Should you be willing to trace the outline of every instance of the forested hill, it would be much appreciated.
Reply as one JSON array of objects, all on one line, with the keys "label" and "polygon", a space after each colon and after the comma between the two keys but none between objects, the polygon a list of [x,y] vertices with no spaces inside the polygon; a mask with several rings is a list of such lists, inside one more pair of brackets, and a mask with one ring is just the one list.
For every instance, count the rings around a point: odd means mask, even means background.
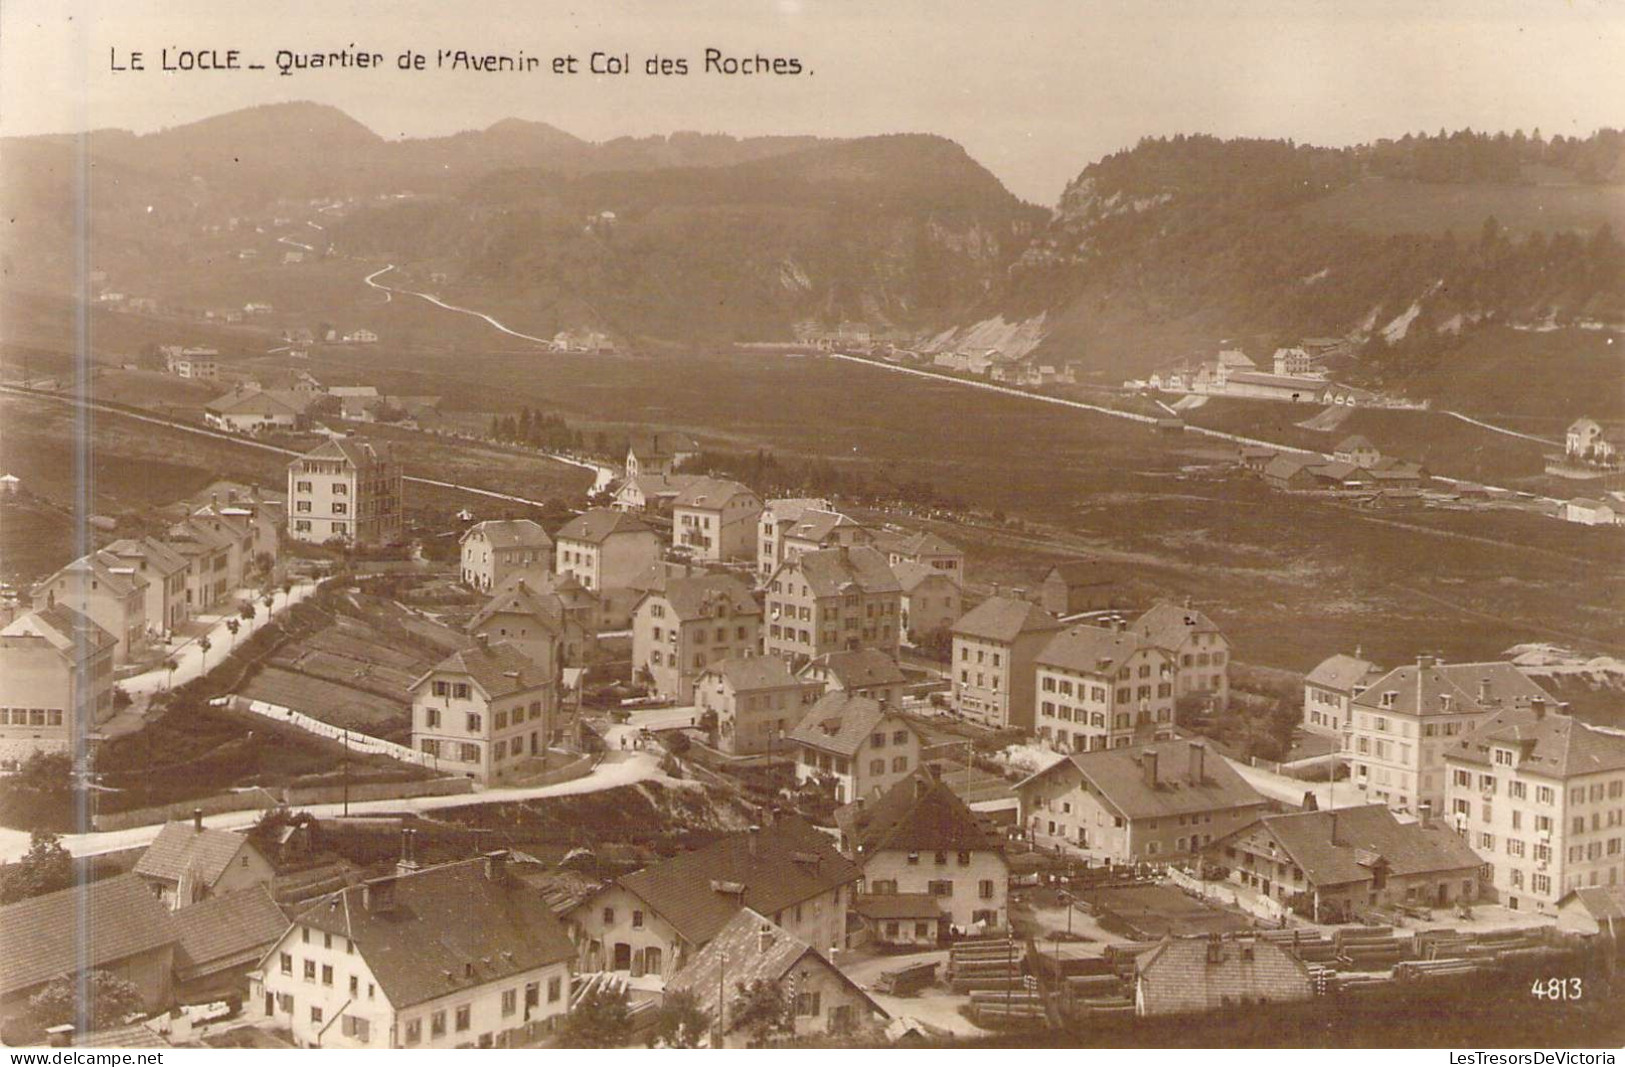
[{"label": "forested hill", "polygon": [[1041,320],[1040,350],[1108,376],[1126,375],[1206,352],[1222,341],[1261,346],[1305,336],[1354,336],[1372,352],[1365,371],[1397,374],[1406,361],[1447,350],[1486,324],[1625,320],[1625,261],[1618,237],[1625,214],[1625,134],[1607,129],[1585,139],[1463,133],[1411,137],[1347,149],[1197,136],[1151,139],[1089,165],[1068,185],[1048,226],[1036,236],[1000,292],[968,318],[983,328],[947,335],[944,345]]}]

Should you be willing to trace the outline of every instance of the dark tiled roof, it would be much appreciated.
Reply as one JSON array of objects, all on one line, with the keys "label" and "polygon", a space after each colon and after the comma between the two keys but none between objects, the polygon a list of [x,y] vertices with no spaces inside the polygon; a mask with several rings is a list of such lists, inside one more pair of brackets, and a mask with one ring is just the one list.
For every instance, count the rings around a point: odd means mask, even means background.
[{"label": "dark tiled roof", "polygon": [[320,899],[295,916],[295,922],[352,939],[390,1001],[397,1010],[512,977],[574,956],[574,948],[548,905],[535,890],[503,869],[490,876],[485,859],[477,858],[385,879],[393,885],[393,903],[368,910],[367,899],[379,880]]},{"label": "dark tiled roof", "polygon": [[0,631],[11,636],[27,633],[35,634],[62,652],[70,654],[75,660],[90,658],[116,645],[117,639],[89,618],[64,604],[57,604],[22,615]]},{"label": "dark tiled roof", "polygon": [[387,448],[381,451],[368,442],[333,437],[292,461],[289,466],[295,466],[305,459],[322,460],[343,460],[362,472],[378,464],[390,461],[391,457]]},{"label": "dark tiled roof", "polygon": [[[1393,669],[1372,683],[1354,702],[1364,710],[1423,716],[1451,713],[1460,714],[1494,711],[1534,699],[1555,702],[1552,697],[1510,663],[1501,662],[1409,665]],[[1383,704],[1383,694],[1394,693],[1391,703]],[[1445,711],[1445,697],[1449,698],[1450,712]]]},{"label": "dark tiled roof", "polygon": [[1035,657],[1034,664],[1087,673],[1113,675],[1129,658],[1138,652],[1156,648],[1153,644],[1132,631],[1107,629],[1102,627],[1075,625],[1054,636]]},{"label": "dark tiled roof", "polygon": [[954,623],[951,629],[953,634],[1007,643],[1015,641],[1022,634],[1058,630],[1064,625],[1033,602],[998,596],[985,600]]},{"label": "dark tiled roof", "polygon": [[810,661],[803,669],[803,674],[816,667],[821,667],[835,677],[842,689],[856,689],[877,686],[903,684],[907,679],[897,662],[885,653],[875,648],[826,653]]},{"label": "dark tiled roof", "polygon": [[846,805],[837,813],[838,823],[861,855],[884,851],[949,852],[1002,851],[1002,842],[988,833],[978,818],[947,784],[934,776],[929,769],[918,769],[874,801]]},{"label": "dark tiled roof", "polygon": [[640,519],[628,513],[604,508],[597,508],[588,510],[566,524],[557,532],[556,540],[572,540],[600,544],[613,534],[636,533],[655,533],[653,529]]},{"label": "dark tiled roof", "polygon": [[1445,752],[1445,756],[1483,764],[1490,764],[1489,748],[1497,742],[1519,750],[1517,769],[1520,773],[1532,773],[1558,779],[1625,769],[1625,737],[1597,730],[1567,715],[1548,713],[1538,717],[1531,707],[1519,706],[1494,713]]},{"label": "dark tiled roof", "polygon": [[731,575],[720,574],[684,577],[668,579],[663,592],[648,594],[665,598],[679,622],[715,617],[717,606],[726,607],[726,616],[745,615],[760,615],[761,608],[747,585]]},{"label": "dark tiled roof", "polygon": [[650,434],[637,435],[630,439],[629,451],[634,454],[646,458],[670,456],[680,453],[695,453],[699,451],[699,444],[688,434],[676,431],[663,431]]},{"label": "dark tiled roof", "polygon": [[1605,921],[1612,920],[1616,921],[1625,920],[1625,886],[1614,886],[1579,887],[1566,894],[1558,903],[1562,906],[1571,899],[1575,899],[1594,919]]},{"label": "dark tiled roof", "polygon": [[1245,1002],[1304,1000],[1313,996],[1313,987],[1306,966],[1279,945],[1259,939],[1250,939],[1252,959],[1243,959],[1242,941],[1222,941],[1217,944],[1218,961],[1209,963],[1209,942],[1203,938],[1168,940],[1136,959],[1138,991],[1148,1014],[1172,1014],[1241,1006]]},{"label": "dark tiled roof", "polygon": [[63,975],[106,966],[135,955],[176,943],[179,936],[173,917],[144,882],[131,873],[36,897],[0,908],[0,933],[5,951],[0,951],[0,996],[10,996]]},{"label": "dark tiled roof", "polygon": [[193,822],[170,822],[165,825],[143,854],[133,870],[136,874],[151,878],[179,882],[188,872],[204,886],[212,886],[243,848],[254,848],[245,836],[230,831],[207,828],[198,831]]},{"label": "dark tiled roof", "polygon": [[1390,875],[1399,876],[1452,872],[1481,866],[1482,861],[1459,835],[1441,826],[1426,828],[1416,823],[1400,823],[1385,805],[1375,804],[1349,808],[1268,816],[1259,822],[1304,873],[1306,881],[1315,886],[1333,886],[1365,881],[1371,877],[1370,861],[1379,856],[1387,863]]},{"label": "dark tiled roof", "polygon": [[950,574],[925,564],[902,560],[891,567],[900,587],[905,594],[911,594],[923,583],[934,578],[953,584],[954,580]]},{"label": "dark tiled roof", "polygon": [[1368,661],[1344,654],[1334,654],[1321,662],[1305,677],[1308,683],[1345,692],[1350,691],[1357,684],[1367,683],[1382,673],[1380,668]]},{"label": "dark tiled roof", "polygon": [[822,544],[840,527],[858,527],[858,523],[844,515],[834,512],[809,509],[801,513],[784,531],[784,537]]},{"label": "dark tiled roof", "polygon": [[557,594],[540,589],[523,580],[514,583],[505,583],[478,611],[465,628],[468,633],[476,633],[493,617],[499,614],[519,614],[534,618],[555,632],[562,632],[564,604]]},{"label": "dark tiled roof", "polygon": [[729,834],[700,849],[686,852],[621,878],[619,883],[659,913],[689,944],[702,945],[711,940],[744,906],[768,916],[857,880],[862,872],[836,850],[829,836],[797,818],[786,817],[761,830]]},{"label": "dark tiled roof", "polygon": [[883,554],[869,546],[854,546],[849,548],[833,548],[803,553],[787,566],[799,571],[816,597],[838,596],[852,590],[871,594],[900,592],[900,587]]},{"label": "dark tiled roof", "polygon": [[1334,451],[1339,452],[1350,452],[1358,450],[1371,450],[1375,447],[1368,439],[1361,435],[1351,435],[1338,443]]},{"label": "dark tiled roof", "polygon": [[410,689],[415,692],[433,673],[442,672],[468,675],[491,699],[547,685],[550,680],[539,670],[531,659],[508,641],[497,641],[464,649],[449,656],[412,683]]},{"label": "dark tiled roof", "polygon": [[889,542],[886,547],[888,551],[911,559],[923,556],[958,555],[962,554],[961,550],[936,534],[929,531],[918,531]]},{"label": "dark tiled roof", "polygon": [[712,664],[701,674],[715,674],[723,678],[735,693],[793,687],[799,683],[784,659],[775,655],[758,655],[754,656],[733,656]]},{"label": "dark tiled roof", "polygon": [[[1074,754],[1027,779],[1026,783],[1072,766],[1107,804],[1129,819],[1156,818],[1264,804],[1264,800],[1222,757],[1200,741],[1178,740]],[[1199,783],[1191,775],[1192,747],[1202,748],[1202,775]],[[1146,760],[1154,752],[1157,761],[1156,786],[1149,781]]]},{"label": "dark tiled roof", "polygon": [[177,977],[184,982],[245,961],[257,960],[288,928],[288,920],[265,885],[256,886],[215,897],[175,911],[174,919],[179,931],[179,952],[176,958]]},{"label": "dark tiled roof", "polygon": [[1046,578],[1057,575],[1067,586],[1091,585],[1113,582],[1115,578],[1106,561],[1094,558],[1084,558],[1064,562],[1052,567]]},{"label": "dark tiled roof", "polygon": [[1129,629],[1145,638],[1156,647],[1171,651],[1180,649],[1192,634],[1220,634],[1220,629],[1199,610],[1162,600],[1136,620]]},{"label": "dark tiled roof", "polygon": [[108,545],[105,551],[122,559],[143,559],[161,575],[168,576],[187,568],[190,564],[184,557],[154,537],[144,537],[139,539],[127,538],[118,540]]},{"label": "dark tiled roof", "polygon": [[473,525],[465,532],[460,540],[464,542],[477,535],[481,536],[494,548],[533,547],[544,548],[552,546],[552,540],[538,523],[527,519],[512,520],[488,520]]},{"label": "dark tiled roof", "polygon": [[736,481],[706,477],[701,477],[684,486],[673,501],[673,507],[706,510],[720,510],[737,496],[746,495],[755,498],[755,494],[747,487]]},{"label": "dark tiled roof", "polygon": [[852,904],[852,911],[865,918],[880,921],[889,920],[938,919],[945,915],[939,898],[927,893],[865,895],[856,896]]},{"label": "dark tiled roof", "polygon": [[[842,689],[827,693],[811,706],[806,714],[790,734],[790,740],[827,752],[848,757],[856,753],[866,738],[877,729],[891,715],[879,702],[871,698],[853,695]],[[897,719],[902,724],[907,720]]]}]

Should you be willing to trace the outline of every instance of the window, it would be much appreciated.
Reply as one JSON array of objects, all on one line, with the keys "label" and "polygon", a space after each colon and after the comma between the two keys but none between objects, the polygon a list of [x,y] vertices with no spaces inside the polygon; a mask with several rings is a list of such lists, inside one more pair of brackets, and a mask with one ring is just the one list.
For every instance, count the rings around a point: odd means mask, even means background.
[{"label": "window", "polygon": [[800,1016],[818,1017],[821,1013],[821,993],[818,991],[797,993],[796,1014]]},{"label": "window", "polygon": [[341,1031],[344,1035],[352,1038],[361,1043],[368,1043],[370,1039],[370,1024],[369,1020],[346,1014],[341,1019]]},{"label": "window", "polygon": [[459,1032],[467,1031],[470,1027],[471,1023],[471,1007],[468,1005],[463,1005],[455,1008],[455,1029]]},{"label": "window", "polygon": [[556,976],[549,979],[547,999],[549,1003],[556,1003],[561,999],[562,993],[562,979]]},{"label": "window", "polygon": [[906,756],[898,756],[893,759],[892,764],[892,770],[899,773],[907,771],[908,762]]},{"label": "window", "polygon": [[320,1006],[312,1005],[309,1011],[310,1022],[317,1025],[323,1021],[323,1010]]},{"label": "window", "polygon": [[517,1001],[518,989],[505,989],[501,995],[501,1013],[504,1017],[514,1015],[517,1011]]},{"label": "window", "polygon": [[437,1037],[443,1037],[447,1031],[447,1019],[445,1010],[440,1010],[435,1012],[431,1015],[430,1026],[431,1039]]},{"label": "window", "polygon": [[406,1022],[404,1030],[404,1045],[413,1046],[421,1043],[422,1033],[422,1019],[413,1019]]},{"label": "window", "polygon": [[602,911],[602,921],[606,926],[613,925],[615,921],[615,911],[613,907],[605,907]]},{"label": "window", "polygon": [[957,853],[957,862],[959,866],[969,866],[971,862],[971,853],[967,851],[961,851]]},{"label": "window", "polygon": [[871,760],[870,771],[872,775],[883,775],[886,770],[886,761],[882,759]]},{"label": "window", "polygon": [[928,882],[928,893],[934,896],[943,897],[951,897],[953,894],[953,880],[933,880]]},{"label": "window", "polygon": [[348,981],[348,992],[353,999],[359,995],[359,982],[358,977],[351,975]]},{"label": "window", "polygon": [[280,973],[291,976],[293,972],[293,959],[290,953],[285,952],[280,954]]},{"label": "window", "polygon": [[302,976],[304,981],[313,982],[316,980],[316,964],[314,960],[303,960],[303,972]]},{"label": "window", "polygon": [[324,964],[321,969],[321,984],[328,986],[332,986],[334,975],[332,966]]},{"label": "window", "polygon": [[995,894],[995,882],[990,879],[984,879],[979,882],[978,891],[979,899],[987,900],[993,899]]},{"label": "window", "polygon": [[642,910],[635,908],[632,912],[632,927],[635,929],[641,929],[644,924],[644,914]]}]

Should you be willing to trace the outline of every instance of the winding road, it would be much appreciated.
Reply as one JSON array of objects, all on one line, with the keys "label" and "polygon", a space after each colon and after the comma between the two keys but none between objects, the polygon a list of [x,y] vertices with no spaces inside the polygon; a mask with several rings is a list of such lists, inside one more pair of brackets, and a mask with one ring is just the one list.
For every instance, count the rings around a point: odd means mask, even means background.
[{"label": "winding road", "polygon": [[483,320],[496,329],[508,335],[546,345],[551,344],[551,339],[534,336],[510,328],[489,314],[447,303],[433,295],[380,284],[374,279],[395,269],[395,264],[390,264],[366,276],[363,280],[370,287],[385,292],[387,296],[397,293],[404,295],[417,297],[443,309],[476,317]]}]

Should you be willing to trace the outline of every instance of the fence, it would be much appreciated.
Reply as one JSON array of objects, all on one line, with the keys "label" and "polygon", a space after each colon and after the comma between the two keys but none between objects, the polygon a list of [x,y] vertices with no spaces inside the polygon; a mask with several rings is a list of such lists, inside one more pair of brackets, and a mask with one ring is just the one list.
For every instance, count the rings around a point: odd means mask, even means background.
[{"label": "fence", "polygon": [[1232,887],[1221,883],[1207,882],[1176,867],[1168,867],[1165,872],[1172,884],[1198,897],[1233,907],[1272,922],[1285,922],[1289,920],[1290,910],[1271,898],[1255,894],[1244,894]]},{"label": "fence", "polygon": [[[255,788],[238,792],[218,794],[166,805],[113,813],[98,813],[93,820],[95,831],[114,831],[190,819],[196,810],[211,815],[240,811],[264,811],[280,807],[295,807],[342,802],[346,796],[346,787],[342,783],[274,789]],[[348,801],[395,800],[426,796],[462,795],[473,792],[473,780],[463,777],[397,782],[368,782],[351,784],[347,789]]]},{"label": "fence", "polygon": [[230,703],[233,707],[260,715],[342,743],[352,750],[363,754],[384,756],[420,766],[434,767],[438,762],[436,758],[403,745],[330,724],[289,708],[261,701],[247,700],[240,697],[223,697],[211,702],[219,704]]}]

